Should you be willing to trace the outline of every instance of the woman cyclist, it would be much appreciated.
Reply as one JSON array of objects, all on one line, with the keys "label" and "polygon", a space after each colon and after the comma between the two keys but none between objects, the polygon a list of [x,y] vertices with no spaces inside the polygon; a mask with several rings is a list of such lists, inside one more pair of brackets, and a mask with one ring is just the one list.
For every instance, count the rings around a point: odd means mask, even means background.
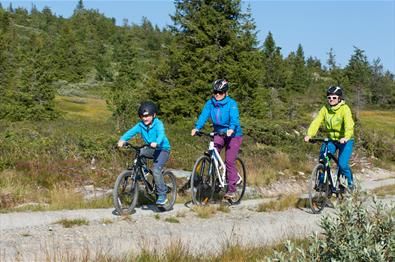
[{"label": "woman cyclist", "polygon": [[213,82],[212,89],[213,95],[206,103],[195,125],[195,127],[191,132],[192,137],[202,128],[210,116],[213,125],[214,131],[218,133],[223,133],[227,135],[223,136],[218,135],[214,136],[214,140],[215,148],[220,152],[225,146],[225,161],[227,173],[227,178],[228,186],[226,194],[224,196],[225,199],[231,199],[235,197],[236,185],[238,178],[236,166],[235,162],[242,142],[242,130],[240,126],[239,113],[236,101],[228,96],[229,83],[224,79],[220,79]]},{"label": "woman cyclist", "polygon": [[[329,138],[335,141],[328,143],[328,150],[334,155],[336,150],[339,150],[339,170],[347,179],[349,189],[352,190],[354,187],[352,172],[348,163],[351,156],[354,143],[354,123],[350,109],[343,99],[343,92],[340,86],[330,86],[327,90],[327,98],[328,104],[324,105],[310,125],[307,134],[304,138],[305,143],[309,141],[311,137],[315,136],[322,122],[324,122]],[[323,157],[324,144],[320,150],[320,159],[324,158]]]}]

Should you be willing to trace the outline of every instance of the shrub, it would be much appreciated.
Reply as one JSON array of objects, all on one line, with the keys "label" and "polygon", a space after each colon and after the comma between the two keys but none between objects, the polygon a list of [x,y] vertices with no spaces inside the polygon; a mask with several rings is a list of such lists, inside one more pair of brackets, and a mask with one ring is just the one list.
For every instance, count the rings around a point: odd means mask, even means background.
[{"label": "shrub", "polygon": [[325,216],[321,221],[320,226],[323,230],[322,236],[316,235],[311,237],[311,243],[308,249],[299,248],[289,241],[286,242],[286,252],[276,252],[272,257],[267,260],[272,261],[371,261],[394,261],[395,257],[395,218],[394,220],[395,209],[393,205],[389,207],[385,206],[381,203],[374,200],[372,206],[367,205],[364,201],[359,199],[358,195],[354,195],[339,206],[339,211],[337,216]]}]

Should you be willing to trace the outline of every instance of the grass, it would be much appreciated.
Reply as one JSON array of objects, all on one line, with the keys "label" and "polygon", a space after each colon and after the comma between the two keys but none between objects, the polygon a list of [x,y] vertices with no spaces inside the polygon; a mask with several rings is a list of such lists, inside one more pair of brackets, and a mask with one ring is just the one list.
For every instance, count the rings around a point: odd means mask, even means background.
[{"label": "grass", "polygon": [[180,223],[180,221],[175,217],[168,217],[164,219],[166,220],[164,221],[171,223]]},{"label": "grass", "polygon": [[[171,262],[175,261],[192,262],[201,262],[205,261],[214,262],[236,262],[259,261],[265,261],[276,252],[283,252],[287,250],[286,244],[282,241],[269,245],[262,244],[257,246],[243,246],[239,244],[224,244],[222,249],[214,254],[208,254],[203,249],[201,254],[193,254],[179,239],[171,242],[164,250],[156,249],[152,250],[147,248],[142,249],[140,253],[136,254],[134,250],[125,255],[115,256],[105,253],[105,249],[98,248],[96,251],[89,250],[89,247],[82,247],[80,253],[74,250],[62,249],[47,253],[46,261],[63,261],[67,262],[78,261],[119,262],[131,261],[152,262]],[[290,242],[294,244],[297,248],[305,250],[309,248],[310,240],[306,239],[291,239]],[[76,253],[82,254],[77,256]]]},{"label": "grass", "polygon": [[378,196],[383,197],[389,195],[395,195],[395,184],[391,185],[388,185],[376,188],[372,190],[372,193],[377,195]]},{"label": "grass", "polygon": [[111,112],[108,109],[105,100],[101,99],[82,97],[57,96],[56,96],[55,99],[55,105],[56,105],[55,109],[59,111],[63,114],[66,119],[85,118],[89,119],[93,119],[104,122],[111,116]]},{"label": "grass", "polygon": [[62,219],[54,223],[56,224],[60,224],[65,228],[70,228],[76,226],[89,225],[89,221],[85,219],[81,218],[77,218],[79,219]]},{"label": "grass", "polygon": [[229,206],[227,205],[221,204],[217,207],[217,211],[219,211],[225,213],[230,213],[230,211],[231,211]]},{"label": "grass", "polygon": [[196,213],[197,217],[205,219],[212,217],[216,213],[216,209],[214,206],[210,205],[203,206],[199,206],[195,205],[197,206],[193,206],[191,210]]},{"label": "grass", "polygon": [[264,202],[258,205],[257,209],[255,210],[258,212],[262,212],[281,211],[286,210],[290,208],[300,207],[306,207],[307,203],[307,200],[301,199],[296,195],[288,195],[290,196],[281,197],[275,200],[272,200],[268,202]]},{"label": "grass", "polygon": [[360,118],[362,126],[371,129],[378,131],[390,136],[394,136],[395,134],[395,111],[393,110],[384,111],[382,110],[372,110],[368,111],[361,111],[360,114]]}]

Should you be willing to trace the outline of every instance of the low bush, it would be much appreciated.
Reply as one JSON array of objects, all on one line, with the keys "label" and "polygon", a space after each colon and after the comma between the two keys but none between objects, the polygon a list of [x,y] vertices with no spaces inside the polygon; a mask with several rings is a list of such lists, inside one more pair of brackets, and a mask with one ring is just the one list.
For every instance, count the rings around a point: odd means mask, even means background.
[{"label": "low bush", "polygon": [[272,257],[267,260],[272,261],[394,261],[395,257],[395,205],[386,206],[380,202],[373,201],[373,205],[369,205],[356,194],[339,206],[339,210],[336,216],[327,215],[321,219],[320,226],[323,230],[322,235],[311,236],[309,248],[300,248],[289,240],[286,244],[286,251],[276,252]]}]

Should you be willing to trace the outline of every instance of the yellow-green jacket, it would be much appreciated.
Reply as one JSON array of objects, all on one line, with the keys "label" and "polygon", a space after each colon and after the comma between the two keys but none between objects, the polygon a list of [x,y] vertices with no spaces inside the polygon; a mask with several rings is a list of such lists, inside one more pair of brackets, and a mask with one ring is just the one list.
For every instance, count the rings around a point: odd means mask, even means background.
[{"label": "yellow-green jacket", "polygon": [[346,105],[344,101],[342,101],[334,107],[327,106],[323,106],[320,110],[318,114],[312,122],[307,132],[307,136],[313,137],[315,136],[322,122],[324,121],[326,129],[330,138],[334,140],[338,140],[342,138],[351,139],[354,135],[354,123],[351,111],[348,105]]}]

